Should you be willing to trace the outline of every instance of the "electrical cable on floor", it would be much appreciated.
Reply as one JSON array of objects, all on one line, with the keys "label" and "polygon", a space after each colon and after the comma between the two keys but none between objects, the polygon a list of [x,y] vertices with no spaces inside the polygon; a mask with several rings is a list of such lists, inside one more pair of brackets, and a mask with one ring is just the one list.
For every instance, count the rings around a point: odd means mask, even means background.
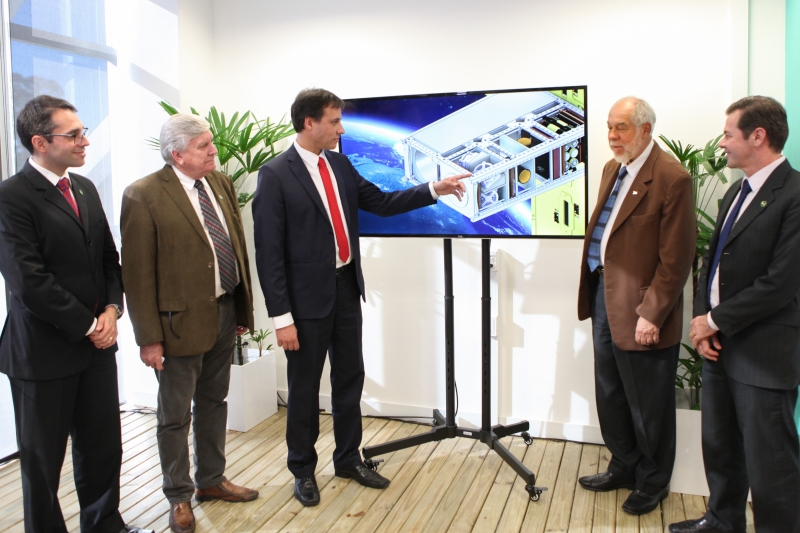
[{"label": "electrical cable on floor", "polygon": [[286,401],[284,401],[279,392],[277,392],[278,402],[278,406],[283,407],[287,407],[287,405],[288,405]]},{"label": "electrical cable on floor", "polygon": [[144,415],[157,415],[156,409],[148,407],[137,407],[132,409],[120,409],[120,413],[132,413]]}]

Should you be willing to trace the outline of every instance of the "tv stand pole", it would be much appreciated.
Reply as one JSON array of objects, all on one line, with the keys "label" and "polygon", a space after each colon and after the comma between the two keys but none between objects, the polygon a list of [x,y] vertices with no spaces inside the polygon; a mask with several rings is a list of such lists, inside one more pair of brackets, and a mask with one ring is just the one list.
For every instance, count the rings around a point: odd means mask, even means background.
[{"label": "tv stand pole", "polygon": [[373,446],[365,446],[362,451],[367,466],[376,470],[378,462],[370,458],[383,454],[430,442],[459,437],[479,440],[497,453],[526,483],[526,489],[532,501],[538,501],[542,491],[548,488],[535,486],[536,476],[499,441],[503,437],[520,432],[526,444],[530,445],[533,441],[528,433],[529,423],[524,421],[509,425],[491,425],[491,342],[490,249],[490,239],[482,239],[482,426],[480,430],[457,426],[455,422],[454,332],[454,304],[452,270],[452,239],[446,238],[444,244],[445,290],[446,406],[446,417],[437,409],[433,411],[434,427],[428,432]]}]

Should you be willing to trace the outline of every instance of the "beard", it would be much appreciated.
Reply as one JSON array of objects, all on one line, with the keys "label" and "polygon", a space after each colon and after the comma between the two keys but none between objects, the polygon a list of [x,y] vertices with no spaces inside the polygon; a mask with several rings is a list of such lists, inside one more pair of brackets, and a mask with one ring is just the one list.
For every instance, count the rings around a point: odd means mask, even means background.
[{"label": "beard", "polygon": [[624,152],[620,155],[614,155],[614,160],[622,165],[626,165],[633,159],[635,155],[639,153],[645,141],[642,130],[642,128],[637,128],[635,137],[629,144],[624,147]]}]

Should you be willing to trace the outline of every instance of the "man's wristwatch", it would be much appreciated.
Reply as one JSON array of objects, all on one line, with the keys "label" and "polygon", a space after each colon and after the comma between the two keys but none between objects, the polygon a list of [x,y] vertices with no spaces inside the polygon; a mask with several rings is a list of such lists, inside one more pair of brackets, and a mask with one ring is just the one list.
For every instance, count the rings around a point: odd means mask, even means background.
[{"label": "man's wristwatch", "polygon": [[109,307],[113,307],[116,309],[117,313],[117,319],[121,318],[123,314],[123,310],[120,305],[114,304],[109,304],[106,306],[106,310]]}]

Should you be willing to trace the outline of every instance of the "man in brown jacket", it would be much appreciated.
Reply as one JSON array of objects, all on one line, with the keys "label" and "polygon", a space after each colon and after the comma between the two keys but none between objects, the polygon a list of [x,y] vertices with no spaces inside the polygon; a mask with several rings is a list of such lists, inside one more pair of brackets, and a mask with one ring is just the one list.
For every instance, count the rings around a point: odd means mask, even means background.
[{"label": "man in brown jacket", "polygon": [[[236,334],[253,328],[252,297],[248,259],[236,192],[229,177],[215,170],[216,153],[208,123],[200,117],[179,114],[171,117],[162,128],[160,138],[161,154],[167,164],[159,171],[133,183],[124,193],[121,216],[123,279],[131,319],[142,362],[155,370],[159,382],[157,436],[163,476],[163,491],[170,504],[170,527],[177,533],[194,532],[195,524],[190,501],[193,493],[197,500],[249,501],[259,496],[256,491],[235,485],[224,477],[227,398],[231,359]],[[195,482],[190,478],[187,439],[192,413],[194,417]]]},{"label": "man in brown jacket", "polygon": [[580,478],[579,482],[586,489],[600,491],[628,488],[634,490],[621,508],[630,514],[643,514],[654,510],[667,495],[675,456],[675,403],[674,380],[679,354],[682,325],[683,289],[689,275],[694,254],[696,227],[691,178],[678,161],[660,149],[651,136],[656,116],[649,104],[639,98],[627,97],[614,104],[608,116],[608,139],[615,158],[605,164],[596,208],[589,222],[582,257],[578,309],[579,319],[592,319],[595,360],[596,401],[602,436],[613,456],[606,472]]}]

